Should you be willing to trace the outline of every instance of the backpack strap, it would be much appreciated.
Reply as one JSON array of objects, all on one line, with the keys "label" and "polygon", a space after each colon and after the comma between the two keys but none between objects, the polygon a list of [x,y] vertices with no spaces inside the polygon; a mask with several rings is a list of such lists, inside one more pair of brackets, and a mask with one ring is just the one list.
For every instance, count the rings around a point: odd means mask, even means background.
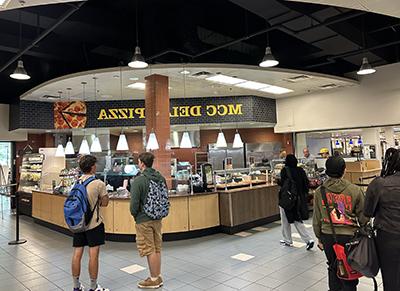
[{"label": "backpack strap", "polygon": [[[88,223],[92,220],[95,210],[97,210],[97,223],[99,220],[99,199],[98,199],[93,209],[93,211],[91,208],[88,216],[88,220],[90,220],[86,222]],[[85,188],[92,182],[96,180],[96,178],[95,176],[91,176],[81,183],[86,187]],[[86,198],[88,202],[89,207],[90,205],[90,204],[88,199],[86,196]]]},{"label": "backpack strap", "polygon": [[95,176],[92,176],[88,178],[84,181],[82,183],[86,188],[88,185],[89,184],[95,180],[96,180]]},{"label": "backpack strap", "polygon": [[320,189],[322,198],[324,202],[326,210],[330,224],[333,236],[335,243],[337,243],[337,238],[335,229],[333,224],[332,219],[330,212],[330,205],[329,205],[326,193],[326,188],[323,186],[321,186]]}]

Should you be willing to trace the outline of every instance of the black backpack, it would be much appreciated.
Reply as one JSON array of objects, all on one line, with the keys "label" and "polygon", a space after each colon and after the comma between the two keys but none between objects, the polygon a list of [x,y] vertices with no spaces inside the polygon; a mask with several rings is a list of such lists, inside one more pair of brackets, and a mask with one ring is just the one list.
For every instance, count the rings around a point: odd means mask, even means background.
[{"label": "black backpack", "polygon": [[288,178],[286,179],[281,187],[279,194],[279,206],[286,210],[292,210],[297,204],[298,195],[298,191],[296,186],[296,182],[293,179],[291,175],[289,167],[285,167]]}]

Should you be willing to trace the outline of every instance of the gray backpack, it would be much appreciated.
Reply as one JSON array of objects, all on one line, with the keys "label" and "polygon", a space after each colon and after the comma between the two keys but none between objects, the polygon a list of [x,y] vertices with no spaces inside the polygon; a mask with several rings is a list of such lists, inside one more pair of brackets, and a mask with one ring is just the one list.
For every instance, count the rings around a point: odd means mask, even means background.
[{"label": "gray backpack", "polygon": [[170,203],[168,197],[168,189],[164,181],[158,183],[152,180],[148,179],[149,183],[149,188],[145,204],[143,209],[147,216],[154,220],[158,220],[168,216],[169,212]]}]

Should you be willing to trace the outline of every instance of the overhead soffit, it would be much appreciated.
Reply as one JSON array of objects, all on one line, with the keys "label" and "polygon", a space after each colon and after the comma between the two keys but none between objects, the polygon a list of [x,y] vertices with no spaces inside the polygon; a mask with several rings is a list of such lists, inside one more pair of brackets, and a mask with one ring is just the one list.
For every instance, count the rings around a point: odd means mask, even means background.
[{"label": "overhead soffit", "polygon": [[78,2],[87,1],[85,0],[25,0],[25,2],[22,7],[19,0],[12,0],[10,1],[9,1],[5,7],[5,8],[0,7],[0,12],[6,10],[14,9],[24,7],[37,6],[41,5],[56,4],[71,2]]},{"label": "overhead soffit", "polygon": [[345,0],[287,0],[285,1],[299,2],[319,4],[334,6],[342,7],[352,9],[361,10],[390,16],[400,18],[400,1],[398,0],[351,0],[353,1]]},{"label": "overhead soffit", "polygon": [[[95,100],[93,76],[97,76],[97,95],[96,100],[144,99],[144,90],[126,88],[128,85],[137,82],[145,82],[144,77],[154,74],[169,76],[170,98],[193,97],[230,96],[252,95],[277,99],[305,94],[322,90],[321,86],[328,86],[329,90],[357,85],[357,81],[338,77],[308,72],[278,69],[266,70],[255,66],[216,64],[191,64],[184,67],[191,73],[186,76],[186,90],[184,94],[184,76],[180,73],[183,69],[182,65],[171,64],[173,65],[153,65],[149,69],[133,70],[128,67],[123,67],[122,96],[120,90],[119,68],[113,68],[90,71],[64,76],[44,83],[23,94],[20,99],[52,102],[61,100],[44,98],[45,95],[60,96],[62,100],[82,100],[91,101]],[[269,93],[219,84],[192,76],[199,72],[208,72],[210,76],[218,73],[247,80],[261,82],[290,89],[294,92],[280,95],[273,95]],[[307,78],[293,83],[292,79],[303,75]],[[82,82],[87,82],[84,97]],[[135,77],[139,80],[131,80]]]}]

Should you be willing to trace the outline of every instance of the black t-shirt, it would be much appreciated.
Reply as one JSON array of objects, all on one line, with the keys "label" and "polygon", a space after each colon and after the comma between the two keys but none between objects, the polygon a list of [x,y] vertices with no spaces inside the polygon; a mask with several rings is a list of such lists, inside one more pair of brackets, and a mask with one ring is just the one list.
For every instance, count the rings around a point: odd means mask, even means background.
[{"label": "black t-shirt", "polygon": [[364,209],[365,216],[370,217],[375,217],[374,223],[377,228],[390,233],[400,234],[400,173],[396,173],[396,174],[382,178],[383,177],[378,177],[371,182],[367,190]]}]

